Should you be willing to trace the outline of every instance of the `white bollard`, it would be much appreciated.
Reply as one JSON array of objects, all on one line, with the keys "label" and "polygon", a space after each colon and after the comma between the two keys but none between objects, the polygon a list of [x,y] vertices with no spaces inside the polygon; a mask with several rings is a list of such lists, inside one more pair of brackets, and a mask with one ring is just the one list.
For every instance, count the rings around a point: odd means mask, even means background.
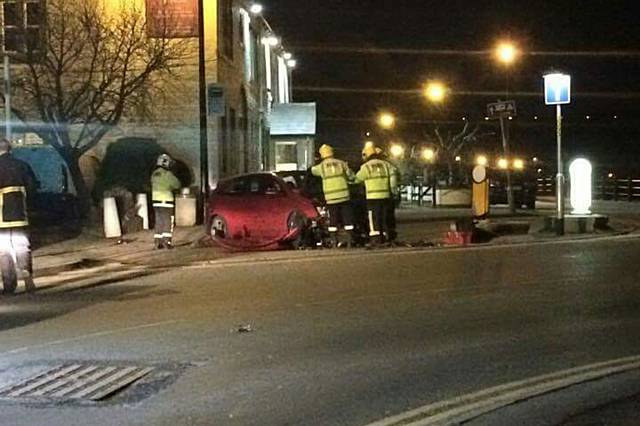
[{"label": "white bollard", "polygon": [[141,217],[143,221],[143,229],[148,231],[149,227],[149,216],[148,205],[147,194],[143,193],[139,193],[141,194],[137,194],[136,200],[137,210],[137,215]]},{"label": "white bollard", "polygon": [[116,201],[114,197],[109,197],[104,199],[103,218],[105,237],[108,238],[118,238],[122,236],[121,226],[118,213]]}]

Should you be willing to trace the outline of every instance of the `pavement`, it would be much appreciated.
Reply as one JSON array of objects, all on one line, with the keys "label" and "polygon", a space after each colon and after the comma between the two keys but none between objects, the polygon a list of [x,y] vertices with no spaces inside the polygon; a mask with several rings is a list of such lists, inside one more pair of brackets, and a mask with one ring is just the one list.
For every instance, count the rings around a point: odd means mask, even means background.
[{"label": "pavement", "polygon": [[[125,236],[120,242],[103,238],[99,229],[88,229],[73,237],[61,241],[57,230],[51,235],[46,235],[40,239],[53,241],[34,251],[34,272],[40,292],[56,289],[74,289],[116,282],[127,278],[155,273],[171,268],[218,261],[230,258],[249,258],[255,254],[232,253],[208,243],[202,226],[191,228],[177,228],[175,239],[177,247],[175,251],[155,251],[152,244],[153,234],[151,230]],[[397,212],[399,239],[403,246],[425,247],[441,246],[445,235],[454,221],[471,217],[471,210],[463,208],[434,208],[411,205],[403,205]],[[537,211],[520,211],[513,216],[505,206],[493,206],[489,228],[494,233],[490,244],[525,244],[541,241],[552,241],[557,239],[554,234],[530,232],[541,227],[545,216],[553,215],[554,199],[540,199]],[[564,239],[604,237],[633,233],[640,228],[640,204],[621,202],[595,202],[594,210],[611,216],[611,229],[584,236],[568,236]],[[321,255],[315,249],[311,255]]]},{"label": "pavement", "polygon": [[[639,236],[625,235],[605,238],[429,250],[415,249],[341,252],[321,251],[322,259],[306,252],[259,253],[178,268],[77,291],[39,293],[0,300],[0,390],[61,364],[78,363],[150,366],[155,370],[139,382],[102,402],[37,399],[0,398],[0,424],[13,426],[134,425],[365,425],[415,409],[516,382],[541,383],[532,379],[581,367],[640,356],[640,289]],[[488,425],[577,423],[621,402],[631,403],[640,390],[638,369],[605,376],[495,410],[473,420]]]}]

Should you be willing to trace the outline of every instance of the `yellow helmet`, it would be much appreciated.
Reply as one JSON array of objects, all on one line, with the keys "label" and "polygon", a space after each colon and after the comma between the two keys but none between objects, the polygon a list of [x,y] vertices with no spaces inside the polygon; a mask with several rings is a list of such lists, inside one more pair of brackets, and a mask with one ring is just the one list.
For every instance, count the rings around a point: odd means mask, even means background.
[{"label": "yellow helmet", "polygon": [[370,157],[375,154],[376,154],[377,150],[377,148],[372,144],[366,144],[362,152],[362,155],[364,159],[366,159]]},{"label": "yellow helmet", "polygon": [[330,158],[334,156],[334,152],[332,147],[330,145],[324,144],[319,148],[319,152],[322,159]]},{"label": "yellow helmet", "polygon": [[375,153],[379,155],[383,154],[383,149],[379,147],[375,147]]}]

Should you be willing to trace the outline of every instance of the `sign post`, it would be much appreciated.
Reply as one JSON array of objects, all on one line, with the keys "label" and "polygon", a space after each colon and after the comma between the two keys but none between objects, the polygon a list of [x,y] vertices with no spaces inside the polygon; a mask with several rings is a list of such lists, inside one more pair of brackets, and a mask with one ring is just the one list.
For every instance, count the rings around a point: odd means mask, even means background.
[{"label": "sign post", "polygon": [[546,105],[556,105],[557,131],[557,163],[556,190],[557,200],[556,231],[557,235],[564,235],[564,187],[565,181],[562,157],[562,123],[563,119],[562,112],[562,104],[570,104],[571,98],[571,76],[564,74],[555,73],[553,74],[548,74],[544,76],[545,88],[545,101]]},{"label": "sign post", "polygon": [[[489,118],[500,120],[500,124],[502,137],[503,151],[504,156],[509,162],[510,158],[509,135],[507,126],[505,120],[516,116],[517,110],[515,101],[498,101],[500,102],[490,104],[487,106],[487,110]],[[509,208],[511,213],[515,213],[516,211],[515,200],[512,182],[511,171],[508,167],[505,171],[507,184],[507,196]]]}]

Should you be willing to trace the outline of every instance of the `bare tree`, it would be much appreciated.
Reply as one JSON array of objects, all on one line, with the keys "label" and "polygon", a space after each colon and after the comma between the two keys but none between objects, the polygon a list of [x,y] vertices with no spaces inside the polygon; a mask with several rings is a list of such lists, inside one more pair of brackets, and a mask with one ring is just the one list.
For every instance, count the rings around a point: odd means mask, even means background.
[{"label": "bare tree", "polygon": [[473,130],[470,130],[471,124],[466,122],[463,129],[458,134],[450,130],[442,132],[440,128],[436,126],[433,130],[433,135],[426,135],[428,139],[432,140],[438,151],[438,159],[443,160],[446,165],[448,174],[447,179],[449,185],[455,184],[455,171],[456,157],[460,155],[468,144],[474,142],[478,139],[478,134],[480,130],[480,126],[476,126]]},{"label": "bare tree", "polygon": [[57,151],[67,165],[78,195],[85,210],[89,207],[90,196],[79,166],[79,159],[101,141],[105,135],[125,118],[139,117],[149,112],[150,99],[162,88],[161,82],[184,62],[190,52],[187,40],[176,40],[166,31],[159,37],[151,37],[144,12],[131,6],[124,6],[118,11],[106,11],[98,0],[49,0],[47,4],[46,31],[38,42],[27,42],[15,80],[16,93],[12,112],[29,128]]}]

